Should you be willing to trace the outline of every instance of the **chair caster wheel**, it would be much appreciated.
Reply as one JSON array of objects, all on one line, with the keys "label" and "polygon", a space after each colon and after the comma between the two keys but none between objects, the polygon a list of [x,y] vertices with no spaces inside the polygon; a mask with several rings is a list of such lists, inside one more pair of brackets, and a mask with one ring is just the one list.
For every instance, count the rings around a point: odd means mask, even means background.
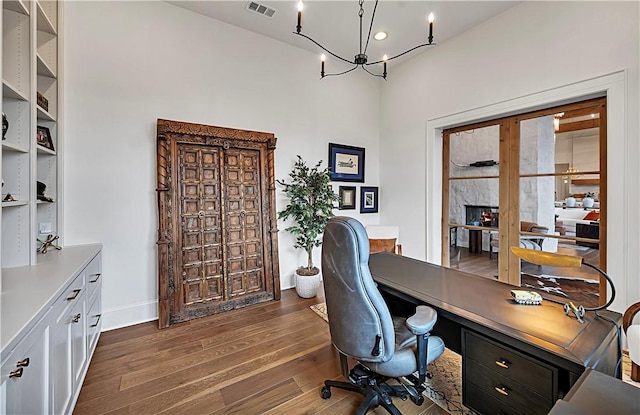
[{"label": "chair caster wheel", "polygon": [[424,403],[425,399],[423,395],[421,395],[416,398],[412,397],[411,396],[411,400],[418,406],[420,406]]},{"label": "chair caster wheel", "polygon": [[321,395],[322,399],[329,399],[331,396],[331,392],[329,387],[325,386],[321,389]]}]

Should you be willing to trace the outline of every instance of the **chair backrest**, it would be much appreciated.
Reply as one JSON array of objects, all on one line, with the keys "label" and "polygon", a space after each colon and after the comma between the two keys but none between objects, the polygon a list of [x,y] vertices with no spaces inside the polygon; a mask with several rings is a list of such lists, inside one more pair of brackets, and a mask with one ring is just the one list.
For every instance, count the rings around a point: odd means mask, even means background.
[{"label": "chair backrest", "polygon": [[368,235],[370,247],[370,253],[387,252],[394,253],[402,255],[402,249],[401,244],[399,244],[399,226],[381,225],[366,225],[366,231]]},{"label": "chair backrest", "polygon": [[369,253],[369,243],[366,231],[360,222],[355,219],[346,217],[334,217],[329,220],[324,232],[322,251],[322,271],[326,303],[332,342],[339,351],[358,360],[370,362],[386,362],[393,356],[395,345],[395,338],[393,320],[385,302],[372,279],[368,265]]}]

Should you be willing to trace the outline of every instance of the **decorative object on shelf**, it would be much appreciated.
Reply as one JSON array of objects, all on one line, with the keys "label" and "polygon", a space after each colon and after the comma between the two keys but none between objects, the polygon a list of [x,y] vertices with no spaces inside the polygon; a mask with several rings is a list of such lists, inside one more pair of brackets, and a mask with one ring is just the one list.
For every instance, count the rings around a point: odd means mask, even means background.
[{"label": "decorative object on shelf", "polygon": [[43,183],[39,181],[37,181],[37,199],[42,201],[49,202],[54,202],[54,200],[50,197],[44,195],[44,193],[46,189],[46,185]]},{"label": "decorative object on shelf", "polygon": [[6,134],[8,130],[9,126],[9,123],[5,113],[2,113],[2,140],[5,140],[6,138]]},{"label": "decorative object on shelf", "polygon": [[321,160],[313,168],[309,168],[299,154],[293,168],[289,174],[290,183],[278,180],[277,183],[283,186],[288,202],[284,209],[278,213],[278,218],[285,220],[291,218],[296,223],[286,228],[296,239],[294,247],[304,249],[307,254],[307,265],[299,267],[295,272],[296,284],[296,291],[302,298],[310,298],[316,296],[320,283],[320,271],[313,263],[313,248],[321,246],[322,242],[321,234],[323,233],[329,218],[333,217],[333,203],[338,198],[329,186],[330,178],[330,173],[328,168],[320,170]]},{"label": "decorative object on shelf", "polygon": [[568,207],[575,207],[576,201],[576,200],[573,194],[569,194],[569,195],[565,200],[565,205]]},{"label": "decorative object on shelf", "polygon": [[329,167],[331,175],[330,177],[332,181],[359,182],[364,182],[365,153],[365,149],[351,146],[329,143]]},{"label": "decorative object on shelf", "polygon": [[9,193],[8,192],[4,198],[3,197],[3,202],[8,202],[17,200]]},{"label": "decorative object on shelf", "polygon": [[39,92],[37,92],[37,105],[46,111],[48,111],[48,99],[43,95]]},{"label": "decorative object on shelf", "polygon": [[594,205],[594,200],[595,194],[592,192],[586,192],[582,202],[583,207],[588,208],[592,208]]},{"label": "decorative object on shelf", "polygon": [[37,126],[37,133],[36,137],[37,141],[37,144],[49,149],[55,152],[49,128],[41,126]]},{"label": "decorative object on shelf", "polygon": [[366,187],[362,186],[361,189],[361,196],[360,213],[378,213],[378,187]]},{"label": "decorative object on shelf", "polygon": [[45,240],[37,239],[38,242],[42,244],[37,250],[38,253],[46,254],[49,248],[53,248],[57,250],[61,250],[63,248],[61,247],[55,243],[59,238],[59,236],[55,234],[49,234]]},{"label": "decorative object on shelf", "polygon": [[[351,72],[359,67],[371,75],[386,79],[387,73],[387,62],[407,54],[422,47],[435,45],[433,42],[433,32],[434,16],[431,12],[428,17],[429,27],[429,33],[426,43],[415,46],[399,54],[389,58],[385,55],[379,60],[372,62],[368,62],[367,50],[369,43],[378,4],[378,0],[376,0],[373,9],[369,26],[369,31],[366,37],[366,41],[363,46],[363,30],[364,0],[359,0],[359,4],[360,8],[358,13],[360,30],[359,53],[355,55],[353,60],[347,59],[336,54],[309,36],[301,33],[302,29],[301,21],[302,21],[303,2],[300,0],[298,4],[297,24],[296,30],[293,34],[303,37],[314,43],[325,52],[346,63],[354,66],[344,72],[325,74],[325,62],[326,56],[322,53],[321,64],[321,78],[328,76],[337,76]],[[365,67],[378,64],[383,64],[382,74],[377,74],[370,71]]]},{"label": "decorative object on shelf", "polygon": [[342,210],[355,209],[356,205],[356,186],[339,186],[339,209]]}]

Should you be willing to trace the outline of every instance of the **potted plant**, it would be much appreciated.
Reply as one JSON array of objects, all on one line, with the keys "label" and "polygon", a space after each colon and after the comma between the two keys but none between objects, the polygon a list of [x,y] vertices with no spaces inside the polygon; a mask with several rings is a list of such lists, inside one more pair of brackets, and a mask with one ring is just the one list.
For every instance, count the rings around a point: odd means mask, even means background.
[{"label": "potted plant", "polygon": [[565,203],[566,207],[575,207],[576,201],[576,200],[573,193],[572,195],[571,192],[565,200]]},{"label": "potted plant", "polygon": [[305,250],[307,254],[307,265],[297,269],[295,285],[297,294],[304,298],[310,298],[316,296],[320,283],[320,271],[313,263],[313,248],[321,245],[322,241],[321,236],[329,219],[333,216],[333,202],[337,200],[337,196],[330,187],[330,172],[328,168],[320,169],[321,161],[311,168],[307,166],[305,161],[298,155],[293,168],[289,175],[290,183],[278,180],[276,182],[284,187],[284,192],[289,201],[283,210],[278,213],[278,218],[285,220],[292,218],[295,224],[285,229],[297,238],[293,248],[300,248]]},{"label": "potted plant", "polygon": [[587,208],[591,208],[594,206],[594,202],[595,194],[592,192],[586,192],[582,201],[582,203],[583,207]]}]

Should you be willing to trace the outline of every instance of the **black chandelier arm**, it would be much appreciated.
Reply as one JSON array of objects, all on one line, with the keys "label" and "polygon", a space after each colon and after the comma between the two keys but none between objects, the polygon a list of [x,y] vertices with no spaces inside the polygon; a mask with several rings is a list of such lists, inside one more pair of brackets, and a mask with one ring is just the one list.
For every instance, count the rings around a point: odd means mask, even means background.
[{"label": "black chandelier arm", "polygon": [[366,53],[370,39],[372,28],[375,16],[378,3],[378,0],[376,0],[373,11],[370,23],[369,32],[368,32],[366,45],[363,52],[366,56]]},{"label": "black chandelier arm", "polygon": [[359,65],[355,65],[354,67],[343,72],[339,73],[336,73],[326,74],[322,77],[333,76],[337,76],[345,74],[350,72],[353,71],[358,68]]},{"label": "black chandelier arm", "polygon": [[373,76],[384,78],[386,81],[386,77],[383,75],[376,74],[371,72],[372,71],[367,70],[364,65],[362,65],[362,69],[366,71],[368,73]]},{"label": "black chandelier arm", "polygon": [[310,37],[302,33],[292,32],[293,34],[304,37],[305,38],[312,42],[322,49],[322,50],[338,59],[350,64],[355,64],[355,62],[353,61],[348,60],[332,52],[316,41]]},{"label": "black chandelier arm", "polygon": [[[427,46],[433,46],[437,44],[435,43],[424,43],[426,44],[419,45],[412,48],[406,51],[394,56],[387,59],[387,61],[390,61],[397,58],[409,53],[417,49]],[[367,65],[371,65],[381,63],[385,62],[383,61],[385,60],[381,60],[373,62],[367,63],[365,64]]]}]

